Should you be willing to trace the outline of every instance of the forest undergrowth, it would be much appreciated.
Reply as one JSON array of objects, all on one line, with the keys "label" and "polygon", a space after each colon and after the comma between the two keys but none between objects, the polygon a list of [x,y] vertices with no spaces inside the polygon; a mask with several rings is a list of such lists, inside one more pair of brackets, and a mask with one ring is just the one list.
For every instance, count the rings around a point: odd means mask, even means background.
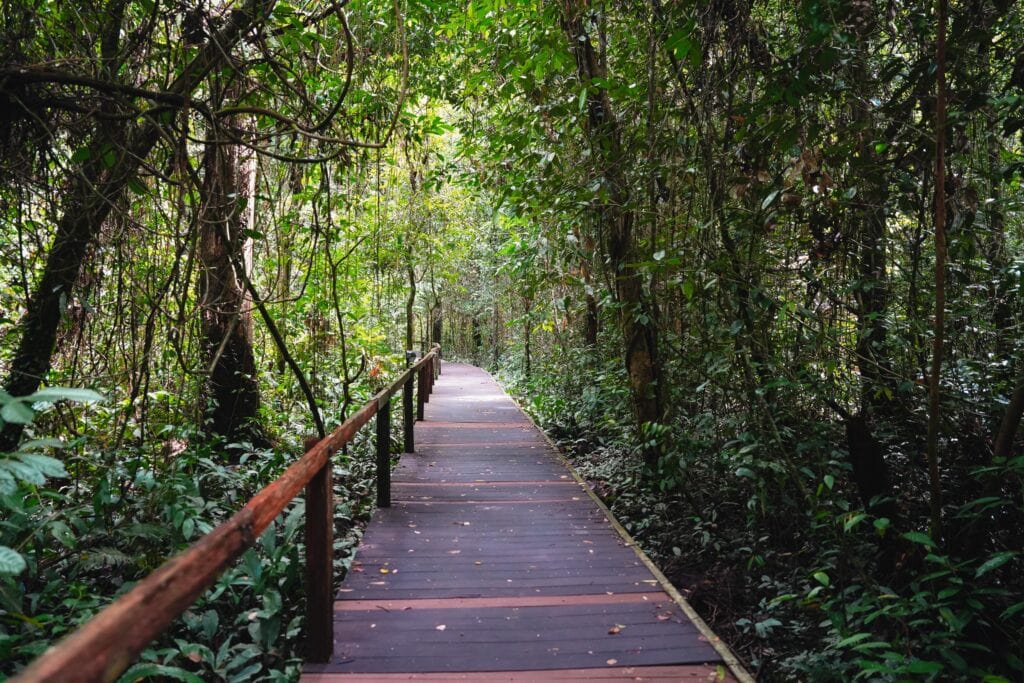
[{"label": "forest undergrowth", "polygon": [[[61,460],[32,457],[15,471],[23,483],[1,495],[0,543],[14,550],[0,561],[21,565],[0,578],[0,679],[12,674],[133,587],[140,580],[236,512],[252,495],[275,479],[302,451],[293,438],[276,439],[273,448],[256,449],[250,444],[226,444],[194,430],[167,430],[155,448],[98,449],[110,411],[101,402],[81,413],[79,440],[64,447]],[[199,683],[206,681],[297,681],[303,661],[305,598],[304,498],[298,497],[233,566],[119,677],[119,681],[172,680]],[[336,587],[348,573],[364,527],[375,507],[375,444],[365,431],[347,449],[334,457],[334,567]],[[45,402],[36,402],[40,423],[57,417]],[[276,425],[285,432],[302,428],[301,418]],[[92,467],[101,456],[111,462],[100,474]],[[35,476],[27,468],[34,464],[46,466]],[[48,390],[54,394],[77,396],[82,392]]]},{"label": "forest undergrowth", "polygon": [[[540,423],[586,481],[666,575],[760,681],[949,680],[1000,682],[1019,680],[1024,629],[1021,575],[1013,567],[1017,554],[1003,551],[973,558],[966,549],[940,549],[924,532],[863,511],[854,491],[842,482],[850,477],[842,426],[802,421],[792,435],[813,498],[809,507],[792,491],[783,490],[756,457],[758,438],[739,415],[694,415],[682,429],[652,436],[664,446],[659,472],[646,471],[639,453],[645,446],[630,427],[620,369],[587,353],[557,355],[526,378],[518,361],[507,359],[496,368],[502,382]],[[966,495],[956,505],[955,519],[966,528],[983,522],[998,501]],[[912,486],[924,485],[920,465],[905,457],[894,470],[894,480]],[[1020,475],[1021,461],[1005,464],[1008,477]],[[909,492],[896,501],[899,506],[913,505]]]}]

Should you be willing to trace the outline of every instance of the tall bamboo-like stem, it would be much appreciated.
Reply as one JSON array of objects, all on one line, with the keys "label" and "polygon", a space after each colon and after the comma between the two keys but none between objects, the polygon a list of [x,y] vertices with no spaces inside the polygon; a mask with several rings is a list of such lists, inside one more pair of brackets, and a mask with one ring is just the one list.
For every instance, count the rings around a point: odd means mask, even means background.
[{"label": "tall bamboo-like stem", "polygon": [[936,54],[936,70],[935,195],[934,216],[935,238],[935,303],[933,352],[930,371],[929,388],[929,413],[927,443],[927,455],[930,495],[930,531],[932,538],[937,540],[941,533],[942,492],[938,456],[938,438],[940,423],[940,380],[944,341],[945,273],[947,251],[945,229],[946,215],[945,180],[946,76],[946,42],[947,0],[936,0],[937,25]]}]

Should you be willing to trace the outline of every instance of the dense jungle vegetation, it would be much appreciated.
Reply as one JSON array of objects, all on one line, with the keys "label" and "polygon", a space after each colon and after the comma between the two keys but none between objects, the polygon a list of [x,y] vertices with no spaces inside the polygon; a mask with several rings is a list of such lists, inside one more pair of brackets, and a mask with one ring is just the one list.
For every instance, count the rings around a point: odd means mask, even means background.
[{"label": "dense jungle vegetation", "polygon": [[[241,505],[299,455],[305,437],[338,423],[404,365],[404,350],[439,342],[447,355],[492,369],[559,442],[627,527],[761,680],[1021,680],[1024,675],[1024,464],[1019,428],[1024,408],[1024,217],[1024,15],[1010,0],[473,0],[197,0],[6,0],[0,10],[0,673],[8,676]],[[122,679],[294,680],[301,660],[302,505],[300,500]],[[336,463],[336,566],[346,568],[372,500],[369,444],[356,444]]]}]

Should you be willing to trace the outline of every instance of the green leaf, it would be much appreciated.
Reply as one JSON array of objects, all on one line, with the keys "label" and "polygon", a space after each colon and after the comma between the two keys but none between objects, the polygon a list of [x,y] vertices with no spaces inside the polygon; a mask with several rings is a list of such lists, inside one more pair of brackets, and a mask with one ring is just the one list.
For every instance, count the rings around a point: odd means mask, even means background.
[{"label": "green leaf", "polygon": [[74,534],[68,525],[64,522],[59,520],[52,523],[50,526],[51,533],[55,539],[65,547],[72,548],[75,546],[75,538]]},{"label": "green leaf", "polygon": [[749,468],[745,467],[740,467],[735,470],[735,475],[739,477],[743,477],[753,479],[757,479],[755,472]]},{"label": "green leaf", "polygon": [[6,546],[0,546],[0,574],[16,575],[19,574],[27,568],[27,564],[24,558],[18,552],[11,548]]},{"label": "green leaf", "polygon": [[830,584],[830,578],[828,574],[822,571],[818,571],[813,574],[813,578],[827,588]]},{"label": "green leaf", "polygon": [[16,457],[22,462],[38,471],[43,475],[49,477],[65,477],[69,475],[61,461],[51,457],[34,453],[18,453]]},{"label": "green leaf", "polygon": [[1004,551],[994,555],[981,565],[978,568],[975,573],[975,578],[978,578],[1012,560],[1017,554],[1012,551]]},{"label": "green leaf", "polygon": [[12,458],[10,459],[0,459],[0,468],[5,469],[13,475],[17,479],[24,482],[35,485],[40,486],[45,483],[45,478],[41,472],[34,467],[23,462],[20,459]]},{"label": "green leaf", "polygon": [[930,548],[935,548],[936,546],[935,542],[926,533],[915,531],[902,533],[902,537],[907,540],[917,544],[924,545]]},{"label": "green leaf", "polygon": [[16,399],[0,407],[0,418],[7,423],[20,424],[29,424],[33,421],[35,414],[33,410],[21,400]]},{"label": "green leaf", "polygon": [[90,149],[86,147],[83,147],[78,149],[74,152],[70,158],[70,163],[80,163],[87,160],[91,158],[92,154]]},{"label": "green leaf", "polygon": [[844,532],[848,532],[868,516],[864,513],[856,513],[849,518],[844,524]]},{"label": "green leaf", "polygon": [[142,680],[167,678],[188,683],[203,683],[202,678],[195,674],[181,668],[151,663],[139,663],[128,669],[121,677],[120,681],[133,683]]},{"label": "green leaf", "polygon": [[909,673],[924,674],[932,674],[937,673],[943,670],[944,666],[942,663],[928,660],[912,660],[906,667],[906,671]]},{"label": "green leaf", "polygon": [[833,489],[835,481],[834,476],[830,474],[826,474],[823,478],[823,480],[828,489],[831,490]]},{"label": "green leaf", "polygon": [[61,387],[49,387],[38,391],[25,398],[31,402],[43,402],[54,403],[58,401],[65,400],[88,403],[102,401],[104,397],[100,394],[90,389],[67,387]]},{"label": "green leaf", "polygon": [[761,207],[762,210],[766,210],[768,208],[774,203],[781,193],[781,190],[775,190],[767,195],[762,202]]},{"label": "green leaf", "polygon": [[837,643],[834,647],[840,649],[854,644],[864,640],[874,635],[866,631],[861,633],[858,633],[843,639]]}]

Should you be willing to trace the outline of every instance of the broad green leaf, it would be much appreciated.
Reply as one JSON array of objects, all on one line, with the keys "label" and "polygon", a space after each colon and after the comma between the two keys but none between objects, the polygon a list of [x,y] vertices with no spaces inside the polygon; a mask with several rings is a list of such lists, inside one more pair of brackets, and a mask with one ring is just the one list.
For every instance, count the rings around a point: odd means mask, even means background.
[{"label": "broad green leaf", "polygon": [[902,533],[902,537],[907,540],[917,544],[924,545],[930,548],[935,548],[936,546],[935,542],[926,533],[915,531]]},{"label": "broad green leaf", "polygon": [[126,683],[134,683],[138,681],[167,678],[188,683],[203,683],[203,679],[198,675],[181,668],[153,663],[139,663],[128,669],[122,676],[120,680]]},{"label": "broad green leaf", "polygon": [[50,526],[51,533],[57,541],[66,547],[71,548],[75,547],[75,536],[71,529],[65,522],[59,520],[52,523]]},{"label": "broad green leaf", "polygon": [[45,477],[38,469],[15,458],[10,458],[6,459],[0,459],[0,469],[4,469],[11,473],[15,478],[26,483],[40,486],[45,483]]},{"label": "broad green leaf", "polygon": [[88,403],[93,402],[98,402],[103,400],[103,396],[95,391],[89,389],[69,387],[48,387],[31,394],[26,400],[33,402],[56,402],[61,400],[65,400]]},{"label": "broad green leaf", "polygon": [[944,666],[942,663],[934,661],[924,660],[912,660],[906,667],[906,671],[910,673],[923,674],[932,674],[937,673],[943,670]]},{"label": "broad green leaf", "polygon": [[761,209],[765,210],[771,206],[774,203],[781,193],[781,190],[775,190],[767,195],[764,199],[761,204]]},{"label": "broad green leaf", "polygon": [[0,418],[7,423],[20,424],[29,424],[33,421],[35,414],[33,410],[21,400],[16,399],[5,404],[0,410]]},{"label": "broad green leaf", "polygon": [[16,575],[19,574],[27,568],[27,564],[23,556],[13,549],[6,546],[0,546],[0,574]]},{"label": "broad green leaf", "polygon": [[17,459],[48,477],[66,477],[68,474],[62,462],[49,456],[33,453],[18,453]]},{"label": "broad green leaf", "polygon": [[978,568],[975,573],[975,578],[980,577],[989,572],[999,567],[1013,559],[1017,553],[1012,551],[1004,551],[994,555],[981,565]]}]

